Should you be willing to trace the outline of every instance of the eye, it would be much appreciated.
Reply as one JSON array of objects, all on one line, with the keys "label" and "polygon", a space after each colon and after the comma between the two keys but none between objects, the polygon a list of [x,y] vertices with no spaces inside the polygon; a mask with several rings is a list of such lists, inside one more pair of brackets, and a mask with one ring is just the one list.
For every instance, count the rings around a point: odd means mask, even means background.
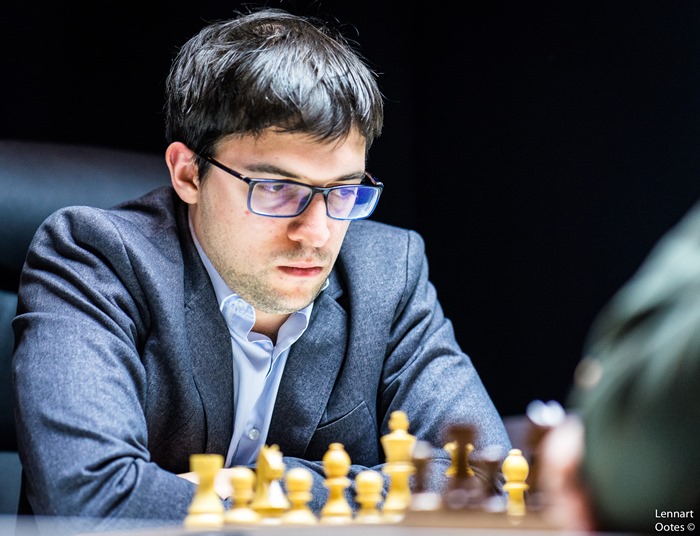
[{"label": "eye", "polygon": [[347,199],[356,196],[357,191],[357,187],[350,186],[346,186],[337,189],[335,194],[339,197],[343,199]]},{"label": "eye", "polygon": [[283,182],[265,182],[257,184],[257,188],[266,193],[271,194],[281,194],[296,192],[301,187],[296,185]]}]

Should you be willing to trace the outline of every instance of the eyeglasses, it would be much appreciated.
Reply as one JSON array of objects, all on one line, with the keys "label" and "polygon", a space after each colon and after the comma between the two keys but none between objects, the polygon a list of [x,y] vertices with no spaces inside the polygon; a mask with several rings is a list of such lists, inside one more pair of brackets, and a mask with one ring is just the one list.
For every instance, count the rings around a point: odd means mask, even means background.
[{"label": "eyeglasses", "polygon": [[322,194],[325,199],[327,217],[338,220],[355,220],[369,217],[375,209],[384,186],[367,172],[360,184],[325,187],[316,187],[290,180],[265,179],[261,178],[257,179],[247,177],[212,158],[196,153],[199,157],[249,185],[247,204],[250,211],[258,215],[281,218],[299,216],[307,207],[316,193]]}]

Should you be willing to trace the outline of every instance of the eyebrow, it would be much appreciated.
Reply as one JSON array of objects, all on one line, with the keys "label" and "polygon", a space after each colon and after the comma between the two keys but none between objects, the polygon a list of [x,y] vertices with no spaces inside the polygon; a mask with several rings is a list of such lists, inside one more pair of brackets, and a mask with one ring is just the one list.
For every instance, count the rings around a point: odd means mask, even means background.
[{"label": "eyebrow", "polygon": [[[305,178],[299,175],[271,164],[261,163],[257,164],[252,164],[246,167],[251,173],[255,174],[259,173],[263,174],[270,174],[284,177],[290,179],[301,180]],[[361,180],[365,178],[366,172],[363,170],[328,180],[332,182],[341,182],[346,181]],[[263,177],[255,177],[251,174],[248,178],[265,178]]]}]

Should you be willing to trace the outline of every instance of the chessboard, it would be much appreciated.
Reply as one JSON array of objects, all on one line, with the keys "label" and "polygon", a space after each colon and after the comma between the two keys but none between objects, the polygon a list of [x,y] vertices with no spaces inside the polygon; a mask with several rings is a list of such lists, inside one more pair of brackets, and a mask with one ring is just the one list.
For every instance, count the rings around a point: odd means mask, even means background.
[{"label": "chessboard", "polygon": [[[303,536],[317,534],[340,536],[387,536],[483,536],[579,534],[583,536],[602,533],[577,531],[556,525],[548,515],[546,494],[537,487],[537,448],[545,434],[563,418],[563,409],[539,403],[527,408],[527,432],[519,433],[512,449],[507,454],[482,448],[474,460],[474,429],[467,425],[450,426],[448,443],[439,447],[448,453],[451,461],[445,473],[446,486],[439,492],[429,491],[425,485],[426,469],[435,459],[435,447],[410,435],[407,415],[400,411],[392,413],[389,424],[390,432],[381,438],[385,461],[380,470],[367,469],[355,474],[353,482],[349,479],[351,460],[342,443],[331,443],[322,460],[327,497],[319,512],[309,509],[313,476],[307,468],[286,468],[283,455],[277,445],[263,446],[254,469],[247,467],[223,468],[223,457],[215,454],[193,454],[190,458],[191,469],[197,476],[198,486],[183,522],[148,520],[125,520],[116,528],[89,532],[90,520],[79,520],[34,519],[25,527],[19,518],[14,536],[237,536]],[[231,501],[223,501],[215,485],[217,477],[230,479]]]},{"label": "chessboard", "polygon": [[[439,493],[427,491],[423,484],[426,468],[431,459],[433,447],[410,434],[407,416],[404,412],[394,411],[389,422],[390,433],[381,438],[386,460],[380,471],[368,469],[356,474],[354,481],[354,506],[347,499],[347,490],[351,483],[347,476],[352,462],[342,443],[331,443],[322,460],[328,497],[320,512],[313,512],[309,507],[313,477],[309,469],[297,467],[286,471],[282,453],[277,445],[263,446],[254,470],[244,466],[228,469],[232,491],[230,508],[225,509],[213,483],[224,463],[221,455],[197,454],[191,456],[191,469],[198,477],[199,484],[183,525],[188,531],[225,531],[231,528],[289,526],[359,526],[444,527],[536,530],[557,528],[543,517],[535,488],[528,483],[532,465],[520,448],[512,448],[504,459],[498,456],[482,456],[478,461],[481,477],[476,475],[470,455],[474,447],[474,432],[471,426],[452,426],[449,433],[452,440],[442,447],[450,454],[452,462],[446,473],[448,485]],[[384,494],[385,476],[390,484]]]}]

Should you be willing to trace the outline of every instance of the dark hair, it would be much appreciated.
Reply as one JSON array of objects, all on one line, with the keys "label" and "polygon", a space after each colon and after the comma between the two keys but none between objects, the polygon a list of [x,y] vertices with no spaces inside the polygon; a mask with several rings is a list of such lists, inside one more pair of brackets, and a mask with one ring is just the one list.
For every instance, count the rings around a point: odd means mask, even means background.
[{"label": "dark hair", "polygon": [[180,141],[193,150],[209,156],[223,137],[233,134],[260,134],[265,128],[274,127],[290,132],[303,132],[320,141],[333,141],[345,137],[355,127],[366,139],[368,149],[381,132],[383,123],[383,102],[374,73],[341,34],[313,19],[296,16],[278,9],[264,9],[237,18],[208,25],[186,43],[176,56],[166,83],[165,123],[167,142]]}]

